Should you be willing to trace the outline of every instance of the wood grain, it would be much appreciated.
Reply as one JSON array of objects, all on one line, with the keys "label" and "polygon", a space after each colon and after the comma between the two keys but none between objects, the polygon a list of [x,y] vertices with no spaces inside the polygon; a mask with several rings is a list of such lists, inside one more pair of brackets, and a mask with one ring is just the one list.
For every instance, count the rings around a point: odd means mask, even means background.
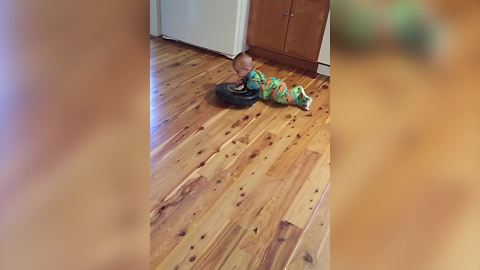
[{"label": "wood grain", "polygon": [[207,269],[217,269],[223,264],[225,260],[241,238],[246,231],[244,228],[237,224],[233,223],[227,226],[222,233],[216,240],[208,249],[205,253],[206,255],[198,263],[194,265],[192,269],[200,270]]},{"label": "wood grain", "polygon": [[302,232],[302,230],[294,225],[286,221],[282,220],[279,224],[279,227],[275,235],[271,241],[266,251],[263,259],[260,265],[257,269],[262,270],[279,269],[283,269],[287,262],[290,255],[294,249],[299,238]]},{"label": "wood grain", "polygon": [[315,212],[295,250],[291,259],[287,267],[288,270],[319,269],[330,269],[330,243],[329,239],[330,227],[330,211],[329,204],[330,190],[328,186],[320,202],[316,208]]},{"label": "wood grain", "polygon": [[293,0],[292,5],[291,16],[289,22],[285,43],[284,53],[288,55],[314,62],[317,61],[322,42],[322,40],[329,11],[329,0]]},{"label": "wood grain", "polygon": [[304,184],[289,208],[283,219],[301,228],[305,228],[312,217],[313,211],[320,200],[322,196],[322,192],[328,185],[330,177],[330,172],[328,163],[330,162],[330,149],[327,148]]},{"label": "wood grain", "polygon": [[248,52],[253,55],[270,59],[273,59],[277,62],[287,64],[307,70],[311,71],[316,72],[318,65],[317,61],[310,61],[291,56],[278,52],[277,52],[252,45],[249,48]]},{"label": "wood grain", "polygon": [[272,198],[269,201],[262,205],[255,219],[250,224],[248,232],[241,240],[224,265],[221,269],[255,269],[261,265],[263,260],[272,255],[266,253],[269,244],[272,240],[279,229],[278,224],[281,220],[288,207],[304,183],[306,177],[319,158],[319,154],[312,152],[306,151],[290,165],[287,175],[282,178],[275,181],[275,186],[271,193]]},{"label": "wood grain", "polygon": [[[255,58],[255,67],[268,75],[282,78],[290,87],[302,84],[314,100],[311,112],[305,112],[293,106],[287,106],[260,101],[251,107],[240,109],[219,102],[213,93],[216,84],[225,81],[233,81],[237,79],[232,69],[230,60],[188,46],[159,38],[151,41],[151,56],[152,62],[150,148],[151,165],[150,224],[151,252],[150,259],[151,269],[280,269],[285,267],[313,214],[309,208],[320,200],[320,196],[329,180],[329,115],[328,107],[330,95],[327,78],[286,65],[280,65],[262,58]],[[306,195],[318,188],[320,193],[309,197],[314,198],[313,202],[304,200]],[[323,241],[313,238],[312,242]]]},{"label": "wood grain", "polygon": [[291,0],[284,0],[280,1],[276,0],[252,0],[250,4],[248,39],[249,45],[257,46],[279,52],[283,52],[289,19],[291,4]]}]

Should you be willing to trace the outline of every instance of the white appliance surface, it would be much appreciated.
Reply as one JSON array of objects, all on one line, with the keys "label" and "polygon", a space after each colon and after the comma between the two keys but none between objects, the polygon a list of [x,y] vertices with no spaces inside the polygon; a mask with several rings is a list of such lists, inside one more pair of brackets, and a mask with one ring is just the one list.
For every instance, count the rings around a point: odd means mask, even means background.
[{"label": "white appliance surface", "polygon": [[330,12],[329,12],[324,32],[321,48],[319,54],[318,62],[323,64],[330,65]]},{"label": "white appliance surface", "polygon": [[232,58],[238,53],[247,50],[246,39],[246,31],[248,19],[248,0],[161,0],[161,16],[162,34],[167,38],[178,40],[224,54],[228,57]]},{"label": "white appliance surface", "polygon": [[329,12],[326,24],[321,47],[319,54],[318,61],[319,64],[317,69],[317,73],[328,76],[330,76],[330,12]]}]

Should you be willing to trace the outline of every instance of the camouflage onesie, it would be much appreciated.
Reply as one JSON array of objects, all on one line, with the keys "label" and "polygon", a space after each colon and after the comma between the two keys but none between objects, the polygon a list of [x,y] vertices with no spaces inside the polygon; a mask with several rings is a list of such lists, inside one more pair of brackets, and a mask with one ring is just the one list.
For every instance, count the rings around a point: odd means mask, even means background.
[{"label": "camouflage onesie", "polygon": [[271,98],[276,102],[283,104],[287,104],[296,105],[302,108],[306,107],[307,103],[311,102],[312,98],[306,95],[302,86],[296,86],[290,89],[288,89],[285,82],[280,79],[273,77],[267,79],[264,74],[257,70],[253,70],[248,73],[246,80],[246,84],[247,88],[254,90],[260,90],[259,94],[260,98],[264,100],[268,100]]}]

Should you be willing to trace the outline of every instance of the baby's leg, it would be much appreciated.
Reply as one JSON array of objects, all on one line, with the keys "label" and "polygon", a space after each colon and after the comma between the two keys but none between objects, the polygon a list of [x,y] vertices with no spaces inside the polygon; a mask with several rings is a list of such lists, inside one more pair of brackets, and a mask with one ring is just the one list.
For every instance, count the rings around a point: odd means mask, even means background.
[{"label": "baby's leg", "polygon": [[272,99],[276,102],[282,104],[289,104],[290,100],[288,99],[289,93],[288,89],[285,83],[279,79],[275,78],[272,78],[272,82],[270,85],[272,90],[271,95]]},{"label": "baby's leg", "polygon": [[300,107],[301,109],[309,111],[312,103],[312,98],[307,95],[304,90],[302,86],[297,86],[293,88],[290,90],[292,97],[294,100],[296,105]]},{"label": "baby's leg", "polygon": [[272,94],[271,92],[272,99],[276,101],[277,103],[293,105],[297,106],[305,110],[309,110],[312,102],[312,98],[306,95],[305,91],[304,91],[303,87],[299,86],[293,87],[292,89],[288,89],[285,82],[281,81],[278,81],[278,84],[274,85],[272,83]]}]

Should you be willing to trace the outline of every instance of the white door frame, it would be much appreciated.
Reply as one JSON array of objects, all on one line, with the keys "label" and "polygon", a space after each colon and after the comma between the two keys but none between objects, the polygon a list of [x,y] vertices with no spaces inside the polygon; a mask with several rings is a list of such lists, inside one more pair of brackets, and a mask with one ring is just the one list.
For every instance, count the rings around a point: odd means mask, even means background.
[{"label": "white door frame", "polygon": [[161,0],[150,0],[150,35],[155,36],[160,36],[161,34],[161,29],[160,10],[160,6],[159,1]]}]

